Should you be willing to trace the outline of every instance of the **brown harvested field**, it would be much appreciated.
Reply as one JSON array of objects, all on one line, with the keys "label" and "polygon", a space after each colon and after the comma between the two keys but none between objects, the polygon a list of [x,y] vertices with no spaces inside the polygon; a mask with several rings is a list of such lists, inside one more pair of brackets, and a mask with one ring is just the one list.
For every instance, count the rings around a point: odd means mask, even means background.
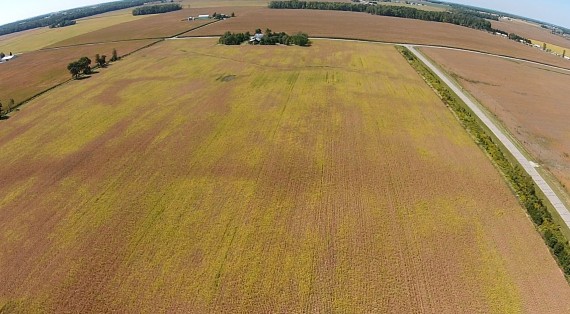
[{"label": "brown harvested field", "polygon": [[570,103],[569,98],[570,72],[559,71],[525,63],[521,63],[485,56],[469,54],[462,52],[423,48],[423,50],[436,62],[449,72],[453,73],[457,80],[489,110],[493,112],[535,158],[539,159],[566,187],[570,187]]},{"label": "brown harvested field", "polygon": [[570,53],[570,40],[563,37],[552,34],[548,29],[544,29],[539,26],[525,22],[516,20],[509,21],[505,20],[498,21],[492,21],[492,27],[511,33],[514,33],[523,37],[530,39],[537,40],[562,47],[569,48]]},{"label": "brown harvested field", "polygon": [[113,48],[117,49],[119,55],[124,55],[145,46],[155,41],[141,40],[143,41],[135,41],[116,43],[102,44],[32,52],[23,55],[7,63],[0,64],[0,102],[4,103],[10,99],[14,99],[16,103],[23,101],[53,86],[65,81],[71,77],[67,69],[67,65],[85,55],[93,61],[95,54],[106,55],[110,58]]},{"label": "brown harvested field", "polygon": [[131,21],[140,20],[148,16],[133,16],[131,11],[121,10],[97,15],[82,19],[78,19],[76,25],[60,28],[51,29],[48,27],[39,28],[11,34],[0,36],[0,52],[5,52],[6,54],[10,51],[14,53],[20,53],[24,52],[35,51],[63,40],[71,38],[111,26]]},{"label": "brown harvested field", "polygon": [[[197,8],[222,7],[231,7],[254,6],[261,6],[265,7],[269,4],[270,0],[180,0],[183,7]],[[327,0],[327,2],[352,2],[349,0]]]},{"label": "brown harvested field", "polygon": [[181,3],[183,7],[197,8],[212,7],[231,7],[252,6],[262,6],[266,7],[270,0],[182,0]]},{"label": "brown harvested field", "polygon": [[518,202],[496,170],[433,92],[391,45],[315,41],[312,47],[217,46],[215,40],[193,39],[162,42],[117,64],[89,80],[73,82],[39,98],[15,116],[0,123],[0,277],[0,307],[17,312],[67,312],[298,313],[371,312],[386,313],[569,313],[570,287]]},{"label": "brown harvested field", "polygon": [[[485,32],[454,25],[416,20],[377,16],[363,13],[352,12],[306,10],[282,10],[263,8],[241,8],[242,12],[235,18],[213,24],[185,34],[189,36],[201,36],[220,35],[227,31],[253,31],[257,28],[269,28],[275,31],[295,32],[303,31],[314,37],[323,36],[410,43],[440,45],[471,49],[533,60],[563,67],[570,68],[570,61],[539,51],[531,47],[497,36],[492,35]],[[231,12],[235,8],[228,8],[224,10]]]},{"label": "brown harvested field", "polygon": [[[92,32],[64,40],[60,41],[49,46],[50,47],[57,47],[82,44],[125,40],[169,37],[189,30],[196,27],[212,22],[212,20],[203,20],[187,21],[188,17],[199,13],[195,10],[183,9],[178,11],[154,15],[141,19],[112,26]],[[214,10],[206,13],[213,14]]]}]

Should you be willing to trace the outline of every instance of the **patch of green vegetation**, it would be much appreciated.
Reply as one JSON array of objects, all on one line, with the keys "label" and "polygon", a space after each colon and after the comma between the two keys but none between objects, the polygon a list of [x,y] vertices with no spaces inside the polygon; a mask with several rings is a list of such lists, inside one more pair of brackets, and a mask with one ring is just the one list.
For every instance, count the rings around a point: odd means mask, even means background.
[{"label": "patch of green vegetation", "polygon": [[534,183],[529,175],[517,164],[510,161],[490,135],[483,129],[476,118],[462,101],[432,72],[405,47],[397,46],[398,50],[406,59],[409,63],[437,93],[445,104],[452,110],[464,128],[472,135],[476,142],[492,159],[497,167],[505,177],[521,203],[524,207],[557,261],[566,276],[568,281],[570,278],[570,246],[560,227],[553,219],[544,201],[538,194]]}]

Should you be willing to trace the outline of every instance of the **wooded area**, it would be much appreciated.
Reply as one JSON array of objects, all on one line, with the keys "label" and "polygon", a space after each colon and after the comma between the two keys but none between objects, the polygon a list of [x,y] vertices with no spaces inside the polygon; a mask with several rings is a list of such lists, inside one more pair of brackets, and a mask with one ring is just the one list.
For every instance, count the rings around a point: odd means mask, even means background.
[{"label": "wooded area", "polygon": [[354,12],[365,12],[375,15],[396,17],[438,22],[447,23],[468,27],[476,29],[491,30],[491,23],[483,18],[469,11],[438,12],[421,10],[413,8],[400,6],[366,5],[364,4],[333,2],[318,2],[296,1],[271,1],[268,8],[277,9],[300,9],[323,10],[349,11]]},{"label": "wooded area", "polygon": [[169,4],[158,5],[146,6],[138,8],[135,8],[132,13],[134,16],[141,15],[156,14],[169,12],[174,11],[181,10],[182,8],[180,4],[169,3]]}]

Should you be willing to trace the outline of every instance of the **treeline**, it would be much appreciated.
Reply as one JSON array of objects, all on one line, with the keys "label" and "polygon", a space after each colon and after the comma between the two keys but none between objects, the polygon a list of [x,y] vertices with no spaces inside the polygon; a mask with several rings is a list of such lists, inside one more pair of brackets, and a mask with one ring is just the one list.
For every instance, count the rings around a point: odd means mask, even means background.
[{"label": "treeline", "polygon": [[511,163],[490,135],[485,132],[476,119],[460,100],[428,69],[405,47],[398,47],[399,50],[408,61],[438,93],[443,102],[453,110],[463,126],[475,139],[478,145],[484,149],[490,156],[506,178],[523,206],[541,234],[545,242],[549,246],[566,276],[570,276],[570,245],[551,215],[542,199],[538,195],[537,190],[531,177],[518,165]]},{"label": "treeline", "polygon": [[523,43],[531,45],[532,43],[532,41],[528,39],[513,33],[509,33],[511,34],[508,34],[508,38],[512,40],[520,42],[522,41]]},{"label": "treeline", "polygon": [[[72,76],[73,79],[79,79],[83,75],[88,75],[93,73],[91,68],[92,60],[87,57],[81,57],[79,60],[69,63],[67,67],[68,70]],[[106,55],[102,55],[96,54],[95,59],[96,66],[102,68],[106,67],[108,63],[106,59],[107,57]],[[109,61],[112,62],[119,60],[116,49],[113,49],[112,56]]]},{"label": "treeline", "polygon": [[301,9],[324,10],[349,11],[354,12],[364,12],[376,15],[396,17],[438,22],[447,23],[468,27],[476,29],[491,30],[491,23],[483,18],[474,15],[468,11],[460,11],[446,12],[419,10],[419,9],[401,6],[371,5],[337,2],[317,2],[295,1],[271,1],[268,8],[279,9]]},{"label": "treeline", "polygon": [[262,33],[261,29],[257,29],[253,37],[249,32],[243,33],[232,33],[228,31],[220,37],[219,42],[220,44],[229,45],[239,45],[251,39],[253,40],[249,43],[263,45],[277,45],[275,44],[289,45],[308,46],[310,42],[308,35],[304,33],[300,32],[296,34],[290,35],[284,32],[275,33],[268,29],[263,33]]},{"label": "treeline", "polygon": [[514,33],[508,33],[504,31],[497,29],[491,29],[491,32],[498,34],[500,34],[506,36],[510,39],[515,41],[520,42],[522,41],[523,43],[531,45],[532,43],[532,41],[528,39],[518,35]]},{"label": "treeline", "polygon": [[63,20],[74,20],[107,12],[143,5],[143,4],[149,0],[125,0],[121,1],[116,1],[85,7],[72,9],[51,14],[48,14],[11,23],[0,26],[0,35],[3,35],[12,33],[36,28],[49,26],[58,23]]},{"label": "treeline", "polygon": [[156,14],[163,13],[180,10],[183,8],[180,4],[171,3],[167,3],[169,4],[157,5],[147,6],[136,8],[132,11],[133,16],[141,15]]},{"label": "treeline", "polygon": [[464,12],[473,16],[479,17],[484,19],[488,19],[498,21],[499,19],[499,15],[486,12],[483,12],[472,8],[472,7],[460,4],[450,3],[446,4],[448,5],[455,10],[458,11]]},{"label": "treeline", "polygon": [[75,20],[64,19],[60,21],[53,24],[48,27],[53,28],[57,28],[69,26],[77,24]]},{"label": "treeline", "polygon": [[244,33],[232,33],[228,31],[222,35],[219,39],[219,44],[228,45],[239,45],[249,40],[251,36],[252,35],[248,32]]}]

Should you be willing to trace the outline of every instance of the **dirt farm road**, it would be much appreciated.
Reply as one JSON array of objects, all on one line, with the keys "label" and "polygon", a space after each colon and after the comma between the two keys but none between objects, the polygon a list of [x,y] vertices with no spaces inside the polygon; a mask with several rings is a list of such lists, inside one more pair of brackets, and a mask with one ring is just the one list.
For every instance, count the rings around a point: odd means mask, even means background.
[{"label": "dirt farm road", "polygon": [[570,228],[570,213],[567,208],[549,185],[535,168],[535,163],[525,157],[519,148],[515,146],[511,140],[481,109],[478,105],[473,102],[465,93],[462,88],[452,81],[447,74],[442,71],[423,55],[416,50],[414,45],[403,45],[407,48],[460,97],[471,110],[500,141],[514,157],[527,173],[531,176],[533,180],[554,207],[566,225]]}]

